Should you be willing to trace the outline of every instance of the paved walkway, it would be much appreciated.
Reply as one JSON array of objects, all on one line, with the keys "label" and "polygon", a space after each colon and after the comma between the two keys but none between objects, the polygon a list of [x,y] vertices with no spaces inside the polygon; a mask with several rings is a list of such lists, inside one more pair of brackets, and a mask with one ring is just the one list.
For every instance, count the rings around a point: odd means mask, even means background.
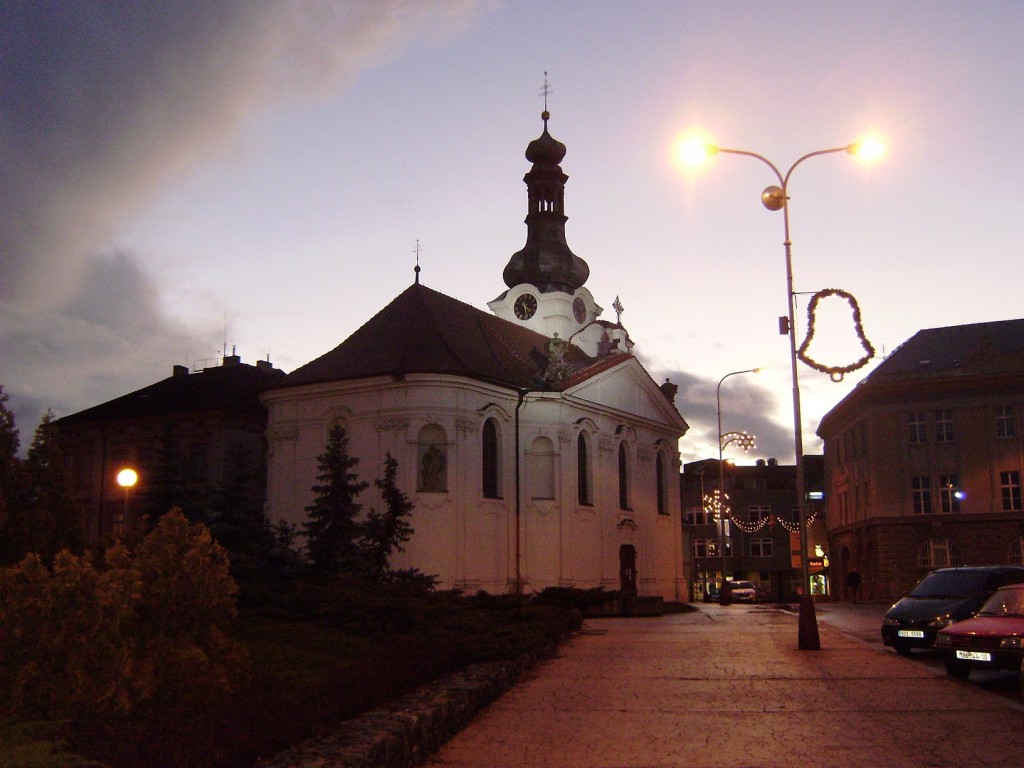
[{"label": "paved walkway", "polygon": [[731,768],[816,768],[976,766],[1024,766],[1024,708],[839,631],[833,623],[819,622],[821,651],[797,651],[797,616],[766,607],[701,605],[699,612],[655,618],[590,619],[558,657],[540,665],[485,711],[426,764],[435,768]]}]

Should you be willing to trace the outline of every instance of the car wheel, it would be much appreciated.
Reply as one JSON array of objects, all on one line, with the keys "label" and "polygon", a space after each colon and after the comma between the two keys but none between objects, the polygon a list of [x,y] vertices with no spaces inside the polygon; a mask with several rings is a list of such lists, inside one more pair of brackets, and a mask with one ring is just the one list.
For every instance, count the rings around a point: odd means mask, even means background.
[{"label": "car wheel", "polygon": [[961,663],[950,661],[946,661],[945,666],[947,673],[951,676],[960,679],[967,679],[970,674],[970,667]]}]

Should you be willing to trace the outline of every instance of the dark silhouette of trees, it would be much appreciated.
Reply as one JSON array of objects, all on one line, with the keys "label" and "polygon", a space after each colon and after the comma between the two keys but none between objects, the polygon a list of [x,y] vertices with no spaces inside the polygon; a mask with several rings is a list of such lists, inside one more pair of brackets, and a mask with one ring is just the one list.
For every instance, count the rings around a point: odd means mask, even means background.
[{"label": "dark silhouette of trees", "polygon": [[84,521],[71,493],[70,483],[57,442],[54,414],[48,410],[37,428],[26,458],[18,458],[19,439],[13,416],[4,404],[8,398],[0,387],[0,564],[13,564],[30,552],[39,553],[46,563],[51,563],[55,555],[64,549],[80,554],[84,545]]},{"label": "dark silhouette of trees", "polygon": [[315,494],[314,503],[306,508],[309,520],[302,526],[307,538],[306,546],[314,571],[322,575],[334,575],[340,573],[360,573],[365,558],[360,547],[361,527],[358,519],[362,506],[356,499],[369,483],[359,481],[353,470],[360,460],[348,454],[348,439],[344,429],[339,423],[331,428],[325,451],[317,457],[319,471],[317,483],[312,488]]},{"label": "dark silhouette of trees", "polygon": [[370,511],[364,524],[361,543],[368,560],[369,575],[374,578],[381,578],[389,571],[390,557],[394,551],[404,551],[403,545],[411,537],[413,530],[408,520],[414,506],[397,486],[396,479],[398,462],[388,451],[384,464],[384,477],[376,480],[375,485],[380,490],[384,508],[381,512],[374,509]]}]

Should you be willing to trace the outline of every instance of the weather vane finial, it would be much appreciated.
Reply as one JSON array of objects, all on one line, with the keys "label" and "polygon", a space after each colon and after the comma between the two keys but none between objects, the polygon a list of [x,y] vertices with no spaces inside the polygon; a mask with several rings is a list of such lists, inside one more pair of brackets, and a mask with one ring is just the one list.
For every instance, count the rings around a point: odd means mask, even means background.
[{"label": "weather vane finial", "polygon": [[553,92],[548,79],[548,72],[544,71],[544,82],[540,94],[544,100],[544,110],[542,114],[542,118],[546,122],[549,117],[547,98],[549,94]]},{"label": "weather vane finial", "polygon": [[419,240],[417,238],[414,251],[416,258],[416,263],[414,268],[415,276],[415,284],[419,284],[419,276],[421,269],[419,263],[419,257],[422,249],[421,248]]}]

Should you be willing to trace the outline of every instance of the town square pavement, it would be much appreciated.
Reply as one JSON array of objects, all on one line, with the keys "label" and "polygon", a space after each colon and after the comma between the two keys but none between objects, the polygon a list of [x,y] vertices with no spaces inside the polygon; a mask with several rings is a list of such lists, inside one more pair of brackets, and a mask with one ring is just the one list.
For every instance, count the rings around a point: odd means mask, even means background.
[{"label": "town square pavement", "polygon": [[557,657],[540,664],[441,749],[427,765],[436,768],[772,768],[991,766],[1024,766],[1024,707],[863,640],[834,623],[818,622],[821,651],[798,650],[798,616],[769,606],[700,605],[697,612],[656,617],[587,619],[582,632],[563,647]]}]

